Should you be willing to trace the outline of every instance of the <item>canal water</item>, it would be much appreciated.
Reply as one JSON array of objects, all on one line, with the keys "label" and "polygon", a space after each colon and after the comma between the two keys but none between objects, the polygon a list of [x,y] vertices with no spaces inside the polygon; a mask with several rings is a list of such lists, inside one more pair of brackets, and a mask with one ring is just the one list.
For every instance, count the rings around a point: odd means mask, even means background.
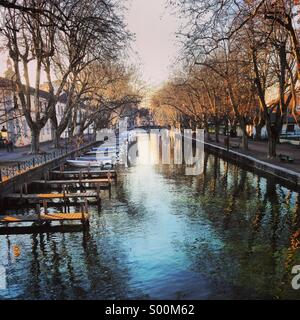
[{"label": "canal water", "polygon": [[300,264],[299,244],[300,212],[300,197],[298,193],[279,184],[273,179],[266,179],[209,154],[205,154],[203,173],[197,176],[186,176],[184,165],[149,165],[140,163],[120,171],[117,183],[112,189],[112,198],[103,190],[103,210],[99,213],[96,207],[90,207],[91,220],[89,230],[85,232],[0,236],[0,276],[6,276],[6,288],[0,286],[0,299],[251,299],[275,299],[300,298],[300,292],[291,288],[292,266]]}]

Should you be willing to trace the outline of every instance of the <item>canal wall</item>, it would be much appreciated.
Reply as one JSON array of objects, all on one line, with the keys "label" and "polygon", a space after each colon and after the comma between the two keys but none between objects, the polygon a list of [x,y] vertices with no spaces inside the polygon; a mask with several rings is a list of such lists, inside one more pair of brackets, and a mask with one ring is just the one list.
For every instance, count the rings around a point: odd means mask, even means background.
[{"label": "canal wall", "polygon": [[300,174],[294,171],[269,163],[263,161],[247,155],[231,150],[215,145],[211,143],[205,142],[205,150],[227,160],[231,161],[247,168],[260,174],[278,179],[280,183],[291,185],[298,190],[300,190]]},{"label": "canal wall", "polygon": [[76,156],[89,150],[95,145],[101,143],[98,141],[96,141],[77,149],[73,150],[68,153],[64,154],[61,156],[54,159],[50,160],[45,163],[28,170],[28,171],[19,174],[7,180],[0,183],[0,208],[3,199],[7,194],[19,190],[21,186],[27,183],[28,185],[33,180],[37,180],[43,178],[44,174],[45,173],[58,167],[66,162],[66,160],[73,158]]}]

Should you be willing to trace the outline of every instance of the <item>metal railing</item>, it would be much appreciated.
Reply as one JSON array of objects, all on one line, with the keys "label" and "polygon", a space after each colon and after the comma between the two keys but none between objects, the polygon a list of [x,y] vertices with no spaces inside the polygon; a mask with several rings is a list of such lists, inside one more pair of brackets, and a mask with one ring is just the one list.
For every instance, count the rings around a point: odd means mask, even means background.
[{"label": "metal railing", "polygon": [[62,149],[57,150],[47,153],[33,156],[33,158],[26,161],[20,161],[12,165],[4,167],[5,168],[0,168],[0,182],[6,181],[20,174],[27,172],[32,169],[36,168],[49,162],[67,155],[69,153],[78,151],[86,147],[94,141],[88,141],[86,145],[79,148],[69,148],[66,144],[66,147]]}]

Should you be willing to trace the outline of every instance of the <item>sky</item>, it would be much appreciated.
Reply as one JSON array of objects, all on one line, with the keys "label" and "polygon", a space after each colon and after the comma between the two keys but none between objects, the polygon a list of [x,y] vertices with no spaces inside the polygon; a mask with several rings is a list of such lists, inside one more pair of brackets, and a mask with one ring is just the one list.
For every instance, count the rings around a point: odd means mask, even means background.
[{"label": "sky", "polygon": [[170,9],[166,7],[166,0],[128,0],[128,11],[126,15],[129,30],[135,34],[135,41],[132,46],[134,53],[131,54],[131,59],[133,63],[140,62],[140,70],[143,80],[151,87],[156,87],[163,83],[168,77],[170,73],[170,67],[173,65],[178,52],[178,43],[176,46],[176,36],[175,34],[179,27],[179,23],[175,17],[171,15]]}]

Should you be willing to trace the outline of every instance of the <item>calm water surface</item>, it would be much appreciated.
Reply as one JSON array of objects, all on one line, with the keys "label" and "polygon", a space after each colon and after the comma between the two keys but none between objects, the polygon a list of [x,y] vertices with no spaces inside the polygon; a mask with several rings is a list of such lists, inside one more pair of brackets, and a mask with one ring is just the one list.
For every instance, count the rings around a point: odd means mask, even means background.
[{"label": "calm water surface", "polygon": [[122,171],[119,176],[117,185],[113,187],[111,200],[103,190],[103,208],[101,212],[91,206],[90,231],[66,234],[56,233],[52,234],[0,236],[0,264],[5,265],[7,278],[7,290],[0,290],[0,299],[189,299],[224,299],[300,298],[300,292],[291,288],[291,267],[300,263],[298,230],[300,226],[300,197],[298,193],[284,187],[272,180],[268,180],[208,154],[205,157],[205,172],[198,177],[185,176],[183,167],[172,165],[137,165]]}]

